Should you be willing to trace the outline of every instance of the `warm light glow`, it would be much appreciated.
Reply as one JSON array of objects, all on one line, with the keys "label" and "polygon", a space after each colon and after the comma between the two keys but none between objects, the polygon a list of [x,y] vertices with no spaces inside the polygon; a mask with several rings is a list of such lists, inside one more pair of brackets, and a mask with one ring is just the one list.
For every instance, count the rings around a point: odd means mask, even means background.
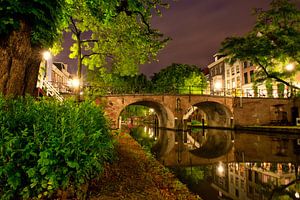
[{"label": "warm light glow", "polygon": [[44,53],[43,51],[43,57],[45,60],[49,60],[51,57],[51,53],[49,51],[45,51]]},{"label": "warm light glow", "polygon": [[297,192],[296,191],[295,196],[298,200],[300,197],[300,196],[299,192]]},{"label": "warm light glow", "polygon": [[221,90],[222,86],[222,85],[221,81],[216,81],[214,85],[215,90]]},{"label": "warm light glow", "polygon": [[153,107],[152,109],[151,107],[149,110],[150,113],[153,113],[154,111]]},{"label": "warm light glow", "polygon": [[79,79],[75,79],[77,78],[73,79],[72,78],[71,83],[72,87],[77,88],[79,88],[80,84],[80,83]]},{"label": "warm light glow", "polygon": [[223,164],[221,163],[220,163],[217,168],[217,171],[219,175],[223,175],[225,169],[224,168]]},{"label": "warm light glow", "polygon": [[287,67],[285,67],[287,71],[291,71],[294,70],[294,64],[290,64],[292,63],[289,64],[285,66]]}]

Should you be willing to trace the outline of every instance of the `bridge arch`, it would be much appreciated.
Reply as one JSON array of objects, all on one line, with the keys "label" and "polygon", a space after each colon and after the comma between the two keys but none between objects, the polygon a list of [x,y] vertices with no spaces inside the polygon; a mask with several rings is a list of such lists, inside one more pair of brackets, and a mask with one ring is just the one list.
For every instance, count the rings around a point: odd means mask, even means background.
[{"label": "bridge arch", "polygon": [[152,100],[142,99],[138,99],[125,105],[124,105],[122,110],[120,110],[117,116],[119,119],[119,117],[124,109],[129,106],[134,105],[139,105],[148,107],[154,109],[158,119],[158,123],[159,127],[163,127],[172,128],[174,127],[174,115],[172,111],[167,107],[159,102]]},{"label": "bridge arch", "polygon": [[[212,101],[201,101],[203,102],[198,102],[193,104],[190,108],[189,110],[193,110],[196,108],[200,110],[205,113],[206,117],[206,122],[208,126],[215,127],[230,127],[232,122],[233,114],[231,110],[225,105],[218,102]],[[187,118],[193,113],[191,112],[187,112],[189,115],[184,117]]]}]

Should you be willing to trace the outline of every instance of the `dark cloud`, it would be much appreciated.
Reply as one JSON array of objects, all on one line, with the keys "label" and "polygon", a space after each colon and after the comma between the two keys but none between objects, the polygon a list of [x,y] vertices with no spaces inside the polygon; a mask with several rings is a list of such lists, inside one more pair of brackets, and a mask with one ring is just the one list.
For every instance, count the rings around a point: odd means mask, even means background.
[{"label": "dark cloud", "polygon": [[141,72],[150,75],[169,65],[174,62],[180,63],[193,64],[203,68],[213,61],[213,56],[218,50],[222,41],[227,37],[242,35],[249,31],[252,27],[255,21],[255,16],[252,15],[253,8],[267,8],[270,2],[269,0],[198,0],[180,0],[176,2],[170,2],[171,6],[169,10],[164,10],[163,17],[155,17],[152,21],[152,25],[166,35],[172,38],[168,45],[158,56],[159,62],[154,62],[151,64],[142,65]]}]

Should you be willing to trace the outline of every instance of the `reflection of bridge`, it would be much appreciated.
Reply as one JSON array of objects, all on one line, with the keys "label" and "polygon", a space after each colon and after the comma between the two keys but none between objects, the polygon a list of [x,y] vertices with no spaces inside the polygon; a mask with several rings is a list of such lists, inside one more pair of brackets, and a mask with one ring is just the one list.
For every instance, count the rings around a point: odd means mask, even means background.
[{"label": "reflection of bridge", "polygon": [[[191,109],[196,107],[201,110],[206,114],[207,124],[214,127],[229,127],[232,125],[257,125],[268,124],[272,121],[277,120],[281,120],[283,116],[290,122],[292,118],[292,108],[296,108],[296,115],[298,112],[298,107],[300,107],[300,102],[292,99],[276,98],[262,98],[232,97],[222,96],[182,94],[183,95],[169,94],[164,95],[146,94],[121,94],[117,95],[112,95],[102,96],[97,99],[96,102],[105,106],[105,111],[111,120],[112,122],[112,128],[119,128],[119,117],[124,108],[131,105],[140,105],[147,106],[154,109],[159,120],[159,127],[175,128],[175,120],[187,119],[187,115],[192,114]],[[283,112],[285,116],[281,115]]]},{"label": "reflection of bridge", "polygon": [[300,163],[300,146],[299,142],[300,136],[296,135],[285,135],[283,139],[281,134],[277,134],[261,135],[257,134],[245,133],[236,134],[229,130],[206,129],[205,132],[199,131],[201,132],[190,133],[193,138],[201,144],[196,146],[193,140],[189,140],[189,132],[165,130],[160,130],[158,142],[155,147],[155,152],[157,152],[157,156],[161,162],[168,166],[192,166],[214,164],[220,162],[228,163],[233,162],[255,162],[296,163]]}]

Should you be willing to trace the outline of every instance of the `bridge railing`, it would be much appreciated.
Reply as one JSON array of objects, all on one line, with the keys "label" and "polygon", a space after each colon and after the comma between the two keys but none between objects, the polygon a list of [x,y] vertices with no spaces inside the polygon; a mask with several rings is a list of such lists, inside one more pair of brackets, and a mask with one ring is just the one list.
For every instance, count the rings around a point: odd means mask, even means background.
[{"label": "bridge railing", "polygon": [[162,95],[166,94],[171,95],[208,95],[219,96],[238,97],[242,97],[271,98],[289,98],[295,95],[296,92],[292,93],[291,91],[286,89],[284,90],[275,90],[269,91],[265,89],[260,89],[256,90],[250,89],[224,89],[214,90],[204,89],[200,86],[193,86],[181,87],[171,86],[166,85],[165,87],[158,88],[150,87],[146,88],[142,87],[134,87],[112,86],[86,86],[82,89],[84,93],[90,95],[116,95],[145,94],[150,95],[148,94]]}]

